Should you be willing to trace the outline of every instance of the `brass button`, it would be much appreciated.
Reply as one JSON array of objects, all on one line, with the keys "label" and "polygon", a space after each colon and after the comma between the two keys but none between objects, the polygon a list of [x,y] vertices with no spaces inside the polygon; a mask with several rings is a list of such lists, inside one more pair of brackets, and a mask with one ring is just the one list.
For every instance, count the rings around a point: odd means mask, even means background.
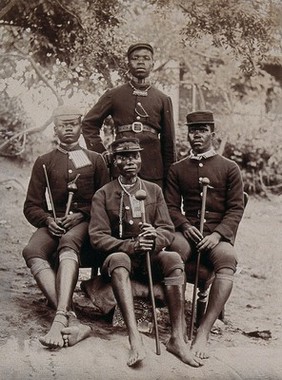
[{"label": "brass button", "polygon": [[133,225],[134,221],[133,223],[133,220],[129,220],[129,224],[132,225]]},{"label": "brass button", "polygon": [[199,165],[199,167],[203,167],[204,166],[203,163],[200,162]]},{"label": "brass button", "polygon": [[136,120],[140,120],[140,116],[136,116]]},{"label": "brass button", "polygon": [[129,206],[125,206],[125,209],[128,210],[131,208]]},{"label": "brass button", "polygon": [[69,169],[68,172],[68,173],[72,174],[70,173],[73,173],[73,170],[71,169]]}]

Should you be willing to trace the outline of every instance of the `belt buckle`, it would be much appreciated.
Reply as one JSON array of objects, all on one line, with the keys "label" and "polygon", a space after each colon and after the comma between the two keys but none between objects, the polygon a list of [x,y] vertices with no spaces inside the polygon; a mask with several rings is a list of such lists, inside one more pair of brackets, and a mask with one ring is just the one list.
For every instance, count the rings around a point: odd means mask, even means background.
[{"label": "belt buckle", "polygon": [[136,132],[134,133],[139,133],[143,131],[143,123],[141,122],[133,122],[131,128],[132,126],[132,131]]}]

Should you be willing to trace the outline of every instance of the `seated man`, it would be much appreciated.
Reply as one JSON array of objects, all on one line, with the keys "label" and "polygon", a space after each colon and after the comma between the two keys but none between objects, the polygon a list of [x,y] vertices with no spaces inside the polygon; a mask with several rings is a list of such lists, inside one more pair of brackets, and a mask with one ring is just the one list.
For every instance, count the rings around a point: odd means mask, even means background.
[{"label": "seated man", "polygon": [[[215,277],[210,292],[209,300],[206,312],[201,322],[192,345],[192,350],[199,358],[208,358],[207,345],[210,331],[219,314],[222,310],[232,290],[233,278],[237,263],[237,257],[233,246],[237,230],[244,211],[243,194],[243,186],[240,171],[236,163],[217,154],[213,149],[214,127],[213,113],[207,111],[200,111],[187,114],[188,140],[192,149],[189,156],[171,165],[168,177],[166,192],[165,196],[171,218],[175,226],[177,236],[172,247],[180,253],[185,263],[197,249],[204,257],[209,259],[213,266],[215,273]],[[204,232],[202,236],[199,229],[202,191],[201,180],[204,176],[210,179],[210,183],[207,192]],[[185,214],[182,213],[182,206]]]},{"label": "seated man", "polygon": [[[145,357],[145,350],[137,326],[134,310],[131,279],[143,282],[148,282],[146,267],[146,252],[151,251],[152,272],[155,282],[163,280],[165,296],[169,311],[172,329],[171,336],[167,345],[167,350],[179,357],[183,362],[195,367],[199,366],[202,361],[192,355],[184,339],[183,323],[184,317],[184,271],[183,262],[178,253],[166,251],[165,247],[169,246],[173,238],[174,227],[170,219],[161,188],[156,184],[140,179],[137,175],[141,167],[140,145],[138,139],[132,138],[124,138],[115,141],[111,146],[113,154],[114,163],[119,171],[119,177],[106,185],[96,192],[92,200],[91,217],[89,228],[90,239],[93,246],[102,256],[101,274],[105,281],[110,281],[129,334],[130,353],[127,365],[132,366],[142,361]],[[140,201],[135,198],[135,194],[142,188],[147,195],[145,202],[147,222],[142,224]]]},{"label": "seated man", "polygon": [[[24,258],[39,287],[48,300],[49,305],[55,309],[56,313],[49,332],[45,336],[40,338],[40,342],[44,345],[51,348],[57,348],[73,344],[89,335],[90,327],[79,323],[72,309],[72,298],[78,277],[80,248],[88,237],[88,224],[90,216],[91,199],[94,192],[108,181],[108,172],[104,161],[101,155],[81,148],[78,143],[81,132],[81,113],[73,107],[67,106],[61,106],[54,110],[54,130],[60,142],[59,146],[54,150],[37,158],[33,168],[24,206],[24,213],[28,221],[37,228],[23,252]],[[45,196],[46,188],[49,189],[53,215],[48,209]],[[68,188],[73,191],[68,193]]]}]

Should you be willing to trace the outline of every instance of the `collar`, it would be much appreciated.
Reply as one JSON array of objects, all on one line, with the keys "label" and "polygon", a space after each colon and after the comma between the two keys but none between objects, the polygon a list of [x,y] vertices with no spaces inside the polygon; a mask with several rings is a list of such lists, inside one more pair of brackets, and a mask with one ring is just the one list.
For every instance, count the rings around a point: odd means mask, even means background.
[{"label": "collar", "polygon": [[215,148],[211,148],[211,149],[206,152],[205,152],[201,154],[195,154],[191,149],[189,157],[191,159],[198,160],[205,159],[215,156],[217,154],[215,150],[213,149]]},{"label": "collar", "polygon": [[76,150],[80,150],[81,148],[79,144],[75,144],[77,145],[70,147],[69,149],[65,149],[68,147],[64,145],[65,146],[59,145],[57,146],[57,150],[58,150],[63,153],[66,154],[67,154],[72,151]]}]

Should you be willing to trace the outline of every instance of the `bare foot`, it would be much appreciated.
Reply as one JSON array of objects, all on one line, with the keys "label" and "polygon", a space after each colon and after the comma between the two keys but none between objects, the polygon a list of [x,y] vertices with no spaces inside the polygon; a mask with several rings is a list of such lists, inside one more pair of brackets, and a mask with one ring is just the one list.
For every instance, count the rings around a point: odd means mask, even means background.
[{"label": "bare foot", "polygon": [[80,323],[79,325],[66,327],[61,331],[64,342],[64,346],[66,347],[75,345],[75,344],[84,339],[90,336],[91,332],[91,327]]},{"label": "bare foot", "polygon": [[61,331],[64,342],[65,347],[74,345],[80,341],[90,336],[91,332],[91,327],[87,325],[81,323],[77,318],[75,313],[71,312],[69,314],[69,322],[68,327],[65,328]]},{"label": "bare foot", "polygon": [[207,344],[208,346],[208,336],[205,334],[198,331],[194,340],[192,343],[191,349],[192,351],[195,355],[196,356],[201,359],[207,359],[211,356],[209,354]]},{"label": "bare foot", "polygon": [[49,348],[62,348],[64,345],[64,341],[61,333],[62,329],[68,326],[68,318],[67,314],[64,314],[60,312],[61,313],[56,313],[55,317],[53,321],[50,329],[48,333],[44,336],[39,338],[40,343],[45,346]]},{"label": "bare foot", "polygon": [[167,350],[176,356],[181,359],[181,361],[193,367],[198,367],[202,365],[203,365],[201,359],[195,356],[188,347],[184,340],[176,339],[171,337],[166,346]]},{"label": "bare foot", "polygon": [[146,355],[142,341],[141,337],[135,339],[131,339],[130,344],[131,348],[130,349],[129,359],[128,360],[127,365],[131,367],[131,366],[135,366],[141,363],[141,362],[146,356]]}]

